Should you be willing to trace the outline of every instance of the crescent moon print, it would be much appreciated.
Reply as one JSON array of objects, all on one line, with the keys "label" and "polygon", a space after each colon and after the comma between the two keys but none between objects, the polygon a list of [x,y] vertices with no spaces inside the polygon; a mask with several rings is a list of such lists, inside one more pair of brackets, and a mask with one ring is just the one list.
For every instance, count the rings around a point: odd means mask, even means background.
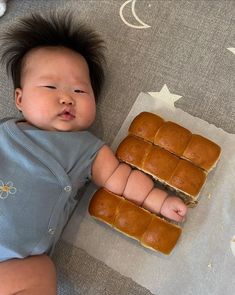
[{"label": "crescent moon print", "polygon": [[[135,9],[136,0],[129,0],[122,4],[122,6],[120,8],[119,13],[122,20],[127,26],[138,29],[143,29],[151,27],[145,23],[141,20],[139,18],[136,14]],[[129,22],[124,18],[123,13],[124,8],[128,5],[130,5],[131,2],[131,6],[132,14],[137,22],[140,24],[138,25],[134,25]]]}]

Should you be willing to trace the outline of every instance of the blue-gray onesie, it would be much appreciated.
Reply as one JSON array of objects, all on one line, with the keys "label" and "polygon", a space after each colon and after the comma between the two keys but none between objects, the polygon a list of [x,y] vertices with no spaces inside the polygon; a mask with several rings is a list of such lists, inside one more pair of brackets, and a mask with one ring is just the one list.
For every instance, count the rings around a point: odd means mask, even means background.
[{"label": "blue-gray onesie", "polygon": [[65,132],[49,131],[41,130],[26,123],[17,123],[17,119],[11,119],[2,122],[0,125],[0,184],[0,261],[15,258],[23,258],[32,255],[36,255],[44,253],[51,254],[57,241],[77,202],[75,198],[79,189],[90,179],[92,163],[98,151],[105,143],[87,131]]}]

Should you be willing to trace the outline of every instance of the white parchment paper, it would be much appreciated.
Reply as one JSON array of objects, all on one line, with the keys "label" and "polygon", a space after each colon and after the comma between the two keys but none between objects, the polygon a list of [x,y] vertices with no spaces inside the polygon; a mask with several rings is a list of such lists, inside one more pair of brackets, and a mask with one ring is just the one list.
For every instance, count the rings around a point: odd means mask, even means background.
[{"label": "white parchment paper", "polygon": [[235,294],[235,258],[230,247],[230,242],[235,233],[235,134],[229,134],[202,120],[194,117],[177,108],[173,108],[161,100],[154,98],[147,94],[141,93],[138,97],[129,114],[116,137],[112,146],[114,150],[120,142],[126,135],[130,123],[136,115],[142,111],[150,111],[161,116],[166,120],[171,120],[187,128],[195,133],[205,136],[219,144],[222,148],[222,156],[215,170],[210,173],[200,195],[199,204],[194,209],[189,209],[187,219],[183,227],[182,235],[172,253],[168,256],[154,252],[143,247],[137,242],[114,230],[107,225],[93,219],[87,212],[88,204],[95,187],[91,185],[80,202],[64,232],[63,239],[72,244],[83,249],[91,255],[102,261],[122,274],[129,277],[155,294],[168,295],[174,294],[226,295]]}]

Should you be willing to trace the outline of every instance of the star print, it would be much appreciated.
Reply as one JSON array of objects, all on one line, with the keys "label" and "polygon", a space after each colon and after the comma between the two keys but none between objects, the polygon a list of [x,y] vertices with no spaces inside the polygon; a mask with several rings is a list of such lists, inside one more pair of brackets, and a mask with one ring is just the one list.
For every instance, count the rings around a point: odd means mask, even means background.
[{"label": "star print", "polygon": [[235,53],[235,48],[226,48],[233,53],[234,55]]},{"label": "star print", "polygon": [[152,97],[163,100],[165,102],[171,106],[172,107],[174,107],[174,103],[180,98],[182,97],[182,96],[171,93],[170,92],[166,84],[162,87],[162,88],[160,92],[148,92]]}]

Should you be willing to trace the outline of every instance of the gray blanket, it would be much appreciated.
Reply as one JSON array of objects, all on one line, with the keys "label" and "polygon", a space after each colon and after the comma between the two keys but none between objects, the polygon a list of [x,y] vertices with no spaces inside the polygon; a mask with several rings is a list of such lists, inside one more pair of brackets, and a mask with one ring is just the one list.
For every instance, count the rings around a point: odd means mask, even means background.
[{"label": "gray blanket", "polygon": [[[98,107],[97,119],[92,129],[95,133],[107,142],[111,144],[133,104],[139,92],[160,91],[165,83],[171,92],[183,97],[176,102],[176,106],[191,114],[211,123],[231,133],[235,133],[234,67],[235,55],[229,48],[235,48],[235,2],[224,0],[175,0],[169,1],[163,0],[51,0],[9,0],[6,14],[0,20],[0,33],[17,18],[33,11],[39,11],[44,12],[50,9],[72,9],[77,17],[93,26],[106,39],[107,55],[106,83]],[[59,294],[124,294],[150,294],[149,291],[138,285],[131,280],[119,274],[81,250],[61,242],[58,246],[54,258],[56,262],[59,274]],[[6,75],[5,70],[1,65],[0,72],[0,105],[1,117],[16,115],[17,111],[14,106],[13,89]]]}]

